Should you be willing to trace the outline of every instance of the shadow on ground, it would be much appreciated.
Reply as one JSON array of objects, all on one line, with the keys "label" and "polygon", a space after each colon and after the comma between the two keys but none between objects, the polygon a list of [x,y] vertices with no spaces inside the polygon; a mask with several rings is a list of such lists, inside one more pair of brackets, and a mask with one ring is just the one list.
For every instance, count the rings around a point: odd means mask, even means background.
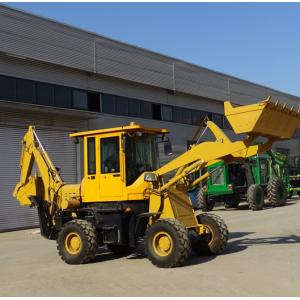
[{"label": "shadow on ground", "polygon": [[97,250],[97,251],[95,259],[90,263],[95,263],[107,261],[112,260],[119,259],[128,255],[128,253],[116,254],[112,252],[106,248],[104,247],[102,247]]},{"label": "shadow on ground", "polygon": [[229,239],[224,255],[232,253],[234,253],[242,251],[246,249],[250,246],[257,245],[270,245],[295,244],[299,244],[300,242],[300,236],[298,235],[291,234],[286,236],[266,237],[262,238],[247,238],[246,236],[251,234],[255,232],[234,232],[230,234],[230,239],[236,239],[232,241],[230,240]]},{"label": "shadow on ground", "polygon": [[[237,207],[239,208],[235,208],[229,209],[231,208],[225,208],[223,204],[218,205],[217,207],[212,210],[215,211],[234,211],[238,211],[249,210],[249,205],[246,203],[242,203]],[[295,198],[291,199],[288,199],[286,206],[294,205],[297,204],[298,201],[300,201],[300,198]],[[270,203],[266,201],[265,200],[265,205],[263,209],[264,210],[277,208],[279,207],[272,207]]]}]

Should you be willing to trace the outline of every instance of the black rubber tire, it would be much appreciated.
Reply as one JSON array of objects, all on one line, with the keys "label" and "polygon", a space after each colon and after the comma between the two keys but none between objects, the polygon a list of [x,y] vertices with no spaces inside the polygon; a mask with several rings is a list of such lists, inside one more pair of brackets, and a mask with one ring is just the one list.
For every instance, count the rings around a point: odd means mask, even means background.
[{"label": "black rubber tire", "polygon": [[196,199],[196,203],[194,208],[195,210],[200,209],[204,212],[210,211],[213,210],[215,204],[214,201],[208,199],[208,198],[204,193],[202,189],[200,189],[197,194]]},{"label": "black rubber tire", "polygon": [[300,196],[300,191],[296,191],[298,196]]},{"label": "black rubber tire", "polygon": [[261,186],[257,184],[253,184],[249,186],[247,192],[247,201],[249,205],[249,208],[254,211],[261,210],[263,209],[264,205],[264,192]]},{"label": "black rubber tire", "polygon": [[136,256],[141,257],[147,257],[145,249],[145,241],[143,237],[139,237],[137,241],[136,247],[135,247],[133,251]]},{"label": "black rubber tire", "polygon": [[116,254],[127,254],[131,252],[131,248],[128,246],[112,244],[107,244],[107,248],[112,252]]},{"label": "black rubber tire", "polygon": [[[95,227],[89,222],[85,220],[76,219],[65,223],[58,235],[57,242],[57,249],[60,256],[62,260],[69,264],[82,264],[87,263],[93,260],[95,256],[97,247],[98,247],[96,231]],[[72,255],[66,250],[65,245],[65,240],[69,233],[73,232],[79,235],[82,243],[81,249],[79,253]]]},{"label": "black rubber tire", "polygon": [[232,195],[234,196],[226,197],[224,200],[224,204],[225,208],[238,208],[240,201],[239,197],[236,195]]},{"label": "black rubber tire", "polygon": [[272,178],[267,187],[267,196],[268,200],[274,208],[275,207],[283,206],[286,204],[287,194],[286,188],[284,183],[282,179],[277,177],[273,177],[275,178]]},{"label": "black rubber tire", "polygon": [[223,252],[226,247],[229,236],[228,228],[223,219],[216,215],[212,214],[201,214],[197,216],[199,224],[205,225],[213,233],[211,234],[202,236],[198,235],[197,238],[191,241],[191,245],[192,249],[196,254],[201,255],[217,255]]},{"label": "black rubber tire", "polygon": [[[187,259],[191,251],[190,246],[190,242],[188,236],[188,232],[184,225],[180,221],[176,219],[159,219],[152,225],[147,229],[145,236],[145,251],[148,258],[153,264],[161,268],[168,268],[177,267],[183,265]],[[158,255],[153,246],[153,240],[155,235],[160,232],[165,232],[171,237],[172,243],[172,249],[170,253],[165,256]]]}]

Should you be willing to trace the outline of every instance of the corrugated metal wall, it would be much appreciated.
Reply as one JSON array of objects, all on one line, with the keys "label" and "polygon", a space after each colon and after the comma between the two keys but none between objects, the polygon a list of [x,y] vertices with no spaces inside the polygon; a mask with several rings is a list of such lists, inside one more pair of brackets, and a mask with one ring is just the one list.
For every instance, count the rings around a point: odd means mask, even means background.
[{"label": "corrugated metal wall", "polygon": [[230,87],[230,99],[239,104],[253,102],[271,95],[288,104],[298,106],[300,98],[223,74],[216,72],[175,59],[107,38],[46,19],[0,5],[0,51],[19,56],[85,71],[132,81],[162,88],[222,101],[228,97],[228,86]]},{"label": "corrugated metal wall", "polygon": [[170,60],[158,55],[154,55],[143,50],[126,45],[118,45],[116,42],[103,39],[97,39],[96,44],[96,72],[102,74],[146,84],[173,90],[173,68]]},{"label": "corrugated metal wall", "polygon": [[45,126],[46,122],[54,122],[49,117],[47,121],[47,115],[40,114],[33,117],[33,114],[22,112],[0,110],[0,115],[0,208],[0,231],[36,226],[38,223],[36,208],[21,207],[19,203],[12,195],[13,190],[19,179],[20,174],[19,161],[22,148],[21,141],[27,129],[26,123],[44,124],[42,125],[37,125],[37,132],[39,136],[55,165],[61,169],[62,178],[67,182],[72,183],[77,183],[77,159],[76,146],[68,135],[71,130],[80,129],[82,128],[81,121],[75,121],[66,117],[58,122],[56,122],[60,127]]},{"label": "corrugated metal wall", "polygon": [[71,31],[67,28],[56,23],[33,17],[5,7],[0,7],[0,29],[1,51],[15,54],[16,55],[25,56],[30,58],[81,69],[88,71],[93,71],[93,41],[90,36],[74,30]]}]

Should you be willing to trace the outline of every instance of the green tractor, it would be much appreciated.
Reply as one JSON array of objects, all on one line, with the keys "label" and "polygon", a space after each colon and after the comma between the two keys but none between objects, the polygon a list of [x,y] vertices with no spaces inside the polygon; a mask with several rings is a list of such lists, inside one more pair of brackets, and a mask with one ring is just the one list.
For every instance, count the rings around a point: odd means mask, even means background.
[{"label": "green tractor", "polygon": [[240,201],[247,201],[251,210],[262,210],[265,204],[265,196],[273,207],[282,206],[286,205],[287,189],[285,162],[284,156],[272,150],[263,155],[258,155],[251,157],[245,161],[240,162],[236,162],[226,165],[222,162],[218,162],[208,167],[207,170],[211,175],[203,186],[196,192],[193,203],[196,209],[201,209],[204,211],[208,211],[212,210],[217,202],[223,202],[226,208],[238,208]]},{"label": "green tractor", "polygon": [[287,194],[287,198],[291,198],[295,191],[300,197],[300,156],[291,156],[287,157],[286,155],[274,151],[270,151],[269,155],[273,156],[270,161],[272,165],[271,171],[273,171],[273,176],[277,176],[283,179],[286,186]]},{"label": "green tractor", "polygon": [[287,185],[288,197],[290,198],[292,197],[294,192],[296,192],[300,197],[300,156],[291,156],[293,157],[289,157],[287,164]]}]

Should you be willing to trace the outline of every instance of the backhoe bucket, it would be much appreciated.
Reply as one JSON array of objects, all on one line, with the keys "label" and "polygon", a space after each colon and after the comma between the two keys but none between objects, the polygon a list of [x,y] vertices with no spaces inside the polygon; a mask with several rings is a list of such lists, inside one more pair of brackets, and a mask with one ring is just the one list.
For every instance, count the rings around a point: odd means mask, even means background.
[{"label": "backhoe bucket", "polygon": [[229,101],[224,102],[224,112],[235,133],[238,134],[246,133],[250,135],[257,135],[279,139],[290,139],[294,134],[300,122],[300,111],[292,108],[288,108],[284,103],[284,105],[277,103],[271,102],[271,97],[268,97],[267,99],[259,103],[250,105],[234,107]]}]

